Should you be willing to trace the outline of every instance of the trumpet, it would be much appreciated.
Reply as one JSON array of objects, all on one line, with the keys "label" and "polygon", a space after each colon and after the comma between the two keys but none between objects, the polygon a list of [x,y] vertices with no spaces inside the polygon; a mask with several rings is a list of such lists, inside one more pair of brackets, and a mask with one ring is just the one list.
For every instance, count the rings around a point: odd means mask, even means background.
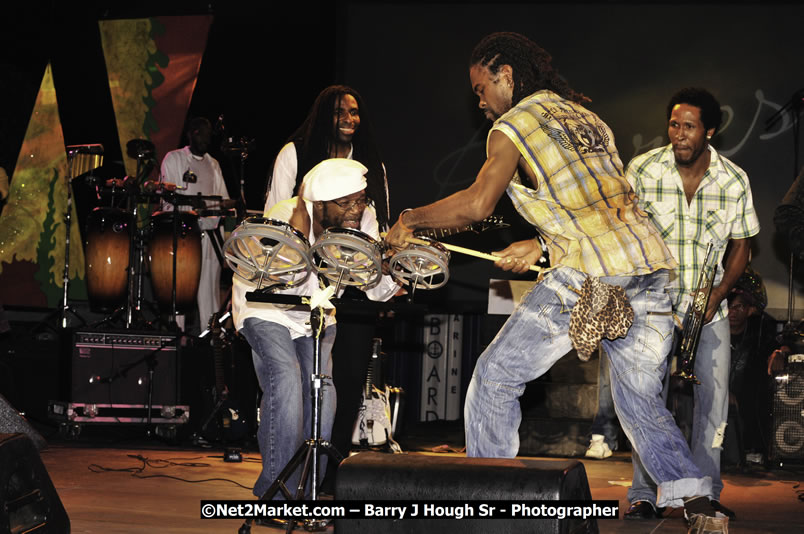
[{"label": "trumpet", "polygon": [[682,334],[675,354],[679,362],[679,369],[672,375],[695,384],[701,384],[694,373],[695,358],[705,318],[707,308],[716,272],[716,256],[713,252],[714,245],[711,241],[707,247],[703,267],[700,273],[696,289],[692,294],[692,301],[687,310],[682,325]]}]

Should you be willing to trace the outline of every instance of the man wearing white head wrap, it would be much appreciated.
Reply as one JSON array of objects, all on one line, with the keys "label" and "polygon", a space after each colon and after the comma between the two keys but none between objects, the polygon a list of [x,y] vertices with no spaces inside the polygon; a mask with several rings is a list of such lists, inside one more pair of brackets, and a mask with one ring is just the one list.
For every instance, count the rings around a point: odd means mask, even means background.
[{"label": "man wearing white head wrap", "polygon": [[316,165],[305,177],[303,183],[304,187],[303,196],[306,201],[326,201],[335,199],[365,190],[367,183],[365,176],[367,170],[365,166],[357,161],[344,158],[331,158],[323,161]]},{"label": "man wearing white head wrap", "polygon": [[[290,306],[246,301],[245,294],[250,288],[234,276],[233,283],[233,312],[235,324],[251,346],[255,371],[263,394],[261,404],[261,420],[257,435],[263,463],[262,471],[253,489],[255,496],[263,496],[301,444],[310,436],[312,411],[310,377],[313,372],[313,335],[309,324],[310,310],[305,306]],[[264,215],[269,218],[289,222],[312,243],[329,227],[342,227],[358,230],[379,241],[378,224],[373,206],[367,205],[365,193],[365,167],[357,162],[345,159],[330,159],[317,164],[305,177],[301,195],[278,203]],[[331,351],[336,332],[334,312],[328,311],[324,318],[326,326],[321,336],[321,374],[332,377]],[[322,389],[321,437],[329,441],[335,413],[335,387],[327,378]],[[399,285],[388,276],[383,276],[376,286],[363,290],[371,300],[388,301],[399,289]],[[312,273],[305,283],[279,292],[294,295],[311,295],[319,289],[319,280]],[[287,483],[288,488],[297,487],[299,474],[298,469]],[[320,460],[319,483],[326,469],[326,455]]]},{"label": "man wearing white head wrap", "polygon": [[[367,202],[365,192],[366,184],[365,173],[367,169],[359,162],[343,158],[332,158],[319,163],[305,176],[300,192],[301,197],[296,197],[297,208],[289,222],[306,235],[309,228],[309,220],[313,221],[315,234],[319,236],[324,229],[331,227],[342,227],[358,229],[360,225],[359,217],[363,210],[353,210],[354,207],[365,207]],[[302,210],[302,199],[306,209]],[[352,206],[344,210],[341,206]]]}]

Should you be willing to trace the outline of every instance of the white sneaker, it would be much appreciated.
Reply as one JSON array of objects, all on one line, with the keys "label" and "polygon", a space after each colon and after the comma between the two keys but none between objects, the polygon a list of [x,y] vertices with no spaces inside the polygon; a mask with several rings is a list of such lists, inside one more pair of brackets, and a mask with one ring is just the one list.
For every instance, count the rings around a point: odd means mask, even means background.
[{"label": "white sneaker", "polygon": [[604,436],[599,434],[592,434],[590,444],[585,453],[586,457],[601,459],[604,459],[612,456],[612,451],[605,441]]},{"label": "white sneaker", "polygon": [[751,453],[747,453],[745,457],[747,463],[751,463],[760,464],[764,463],[764,459],[762,453],[753,452]]}]

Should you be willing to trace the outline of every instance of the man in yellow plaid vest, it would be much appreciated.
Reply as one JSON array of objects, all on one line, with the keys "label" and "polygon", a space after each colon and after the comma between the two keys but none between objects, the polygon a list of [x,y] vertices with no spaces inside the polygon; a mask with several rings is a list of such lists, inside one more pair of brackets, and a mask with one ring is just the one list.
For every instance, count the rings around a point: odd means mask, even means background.
[{"label": "man in yellow plaid vest", "polygon": [[[608,285],[622,287],[635,316],[625,337],[601,340],[610,360],[613,398],[622,427],[660,490],[660,506],[684,506],[691,517],[701,516],[711,532],[727,532],[727,519],[718,518],[710,503],[711,479],[703,476],[693,462],[687,444],[661,399],[662,380],[672,340],[672,308],[665,287],[676,262],[644,212],[638,208],[608,125],[581,104],[589,99],[571,89],[552,67],[549,54],[527,38],[516,33],[495,33],[484,38],[475,48],[470,61],[470,80],[481,110],[494,122],[487,141],[487,158],[471,187],[429,205],[403,211],[385,240],[393,247],[402,249],[415,229],[464,226],[489,216],[503,193],[507,192],[519,213],[543,236],[548,248],[552,268],[542,273],[538,284],[526,295],[478,361],[467,394],[465,409],[467,455],[478,457],[514,457],[519,450],[518,429],[521,419],[519,400],[526,383],[542,375],[573,347],[569,334],[570,315],[585,280],[591,275]],[[497,267],[522,273],[542,255],[536,239],[514,243],[498,254]]]}]

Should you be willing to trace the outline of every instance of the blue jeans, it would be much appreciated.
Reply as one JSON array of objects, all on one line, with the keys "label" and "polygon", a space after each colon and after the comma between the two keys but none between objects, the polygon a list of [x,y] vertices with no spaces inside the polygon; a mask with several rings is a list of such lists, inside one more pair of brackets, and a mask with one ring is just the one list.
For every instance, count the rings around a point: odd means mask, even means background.
[{"label": "blue jeans", "polygon": [[[634,321],[626,337],[601,342],[610,362],[612,393],[617,414],[624,432],[643,459],[649,475],[660,485],[663,505],[682,506],[682,497],[711,494],[711,481],[703,476],[693,462],[690,450],[661,398],[662,382],[666,365],[666,355],[671,348],[673,327],[670,301],[665,291],[668,280],[667,271],[658,271],[649,275],[600,278],[604,282],[623,287],[635,313]],[[572,348],[568,333],[569,318],[586,274],[562,267],[551,271],[522,300],[496,337],[478,360],[467,394],[465,409],[467,456],[513,458],[519,450],[518,430],[521,420],[520,398],[526,383],[542,375]]]},{"label": "blue jeans", "polygon": [[[260,497],[265,493],[305,440],[311,438],[313,392],[311,386],[311,376],[314,372],[313,364],[314,337],[303,337],[292,339],[287,328],[279,324],[255,318],[246,318],[241,332],[251,347],[255,371],[262,393],[260,408],[260,423],[257,433],[258,444],[262,458],[262,470],[253,489],[253,494]],[[321,438],[329,441],[336,407],[335,387],[330,379],[325,379],[322,387]],[[336,333],[336,326],[324,329],[320,347],[321,375],[332,377],[331,352]],[[286,482],[291,493],[295,493],[301,471],[299,467]],[[325,472],[327,456],[323,453],[319,462],[319,484]],[[279,491],[273,499],[285,499]]]},{"label": "blue jeans", "polygon": [[[694,372],[702,384],[693,386],[694,400],[691,447],[694,462],[701,472],[712,480],[712,489],[709,497],[719,501],[723,485],[720,474],[720,457],[728,413],[728,395],[730,360],[730,329],[728,320],[720,320],[703,326],[696,356]],[[656,486],[646,471],[639,455],[632,452],[634,471],[632,485],[626,496],[631,503],[641,500],[656,502]]]},{"label": "blue jeans", "polygon": [[599,353],[598,388],[598,408],[590,429],[590,434],[604,435],[604,441],[612,451],[617,449],[618,442],[619,422],[618,422],[611,390],[610,369],[607,356],[602,349]]}]

